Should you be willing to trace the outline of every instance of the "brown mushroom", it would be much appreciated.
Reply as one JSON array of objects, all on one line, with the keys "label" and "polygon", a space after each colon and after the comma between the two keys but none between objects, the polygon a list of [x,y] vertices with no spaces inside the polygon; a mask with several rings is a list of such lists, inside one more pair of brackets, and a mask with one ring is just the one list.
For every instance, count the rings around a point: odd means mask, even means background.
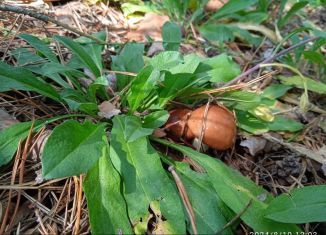
[{"label": "brown mushroom", "polygon": [[[209,105],[206,118],[205,113],[206,105],[205,105],[198,108],[192,112],[187,122],[187,125],[194,137],[199,138],[201,137],[201,133],[203,132],[203,142],[210,147],[219,150],[225,150],[233,146],[235,141],[236,133],[236,125],[234,115],[226,108],[222,106],[214,105]],[[204,124],[204,119],[206,121]]]},{"label": "brown mushroom", "polygon": [[165,125],[165,129],[176,137],[181,138],[185,136],[186,139],[192,139],[193,135],[189,132],[186,124],[189,117],[192,111],[189,109],[184,108],[186,109],[175,109],[170,111],[170,116],[166,124]]}]

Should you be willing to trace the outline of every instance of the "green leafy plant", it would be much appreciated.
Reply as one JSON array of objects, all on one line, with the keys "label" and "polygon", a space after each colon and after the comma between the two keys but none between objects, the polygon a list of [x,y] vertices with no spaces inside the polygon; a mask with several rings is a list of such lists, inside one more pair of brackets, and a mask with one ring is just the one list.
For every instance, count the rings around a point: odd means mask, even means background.
[{"label": "green leafy plant", "polygon": [[[264,35],[275,42],[279,41],[280,39],[273,31],[262,25],[262,23],[266,21],[268,17],[268,9],[271,3],[270,1],[258,1],[254,0],[250,1],[236,1],[230,0],[221,8],[211,14],[206,22],[200,22],[201,25],[199,29],[202,35],[209,40],[221,42],[232,41],[237,37],[256,46],[261,43],[262,39],[259,35],[259,33]],[[252,33],[250,32],[260,32],[258,33]]]},{"label": "green leafy plant", "polygon": [[[143,59],[144,46],[135,43],[125,44],[119,54],[112,58],[112,69],[120,72],[117,76],[117,88],[112,95],[107,92],[110,86],[101,56],[103,45],[99,45],[86,38],[72,39],[56,36],[54,40],[69,49],[72,55],[70,60],[62,64],[46,43],[30,35],[20,35],[24,40],[35,49],[34,53],[27,50],[17,49],[12,53],[18,63],[16,67],[0,62],[0,75],[1,91],[9,91],[13,89],[35,92],[41,94],[53,102],[70,107],[71,111],[81,113],[58,117],[54,120],[68,119],[54,128],[44,148],[42,160],[42,172],[45,179],[61,178],[86,173],[84,191],[86,195],[92,232],[96,234],[107,233],[147,233],[150,220],[154,224],[159,233],[183,234],[188,233],[212,233],[231,234],[234,228],[225,224],[238,214],[242,221],[255,231],[264,232],[298,232],[302,230],[294,224],[310,221],[316,221],[316,217],[303,220],[280,221],[276,218],[280,213],[285,219],[287,211],[277,201],[289,200],[283,196],[274,199],[271,194],[221,161],[187,147],[151,136],[155,129],[163,125],[167,120],[171,101],[176,100],[189,104],[202,102],[202,92],[213,89],[214,84],[228,82],[240,73],[239,67],[226,53],[212,58],[202,58],[194,54],[184,56],[177,52],[180,35],[175,34],[177,28],[172,24],[168,24],[162,36],[167,39],[166,50],[152,58]],[[235,110],[240,128],[250,133],[262,133],[270,130],[297,131],[303,127],[300,123],[277,115],[278,110],[275,106],[276,100],[296,84],[288,84],[268,87],[261,93],[254,93],[247,91],[230,91],[215,95],[216,99],[231,109]],[[0,141],[1,165],[7,164],[11,160],[19,141],[27,136],[31,123],[21,123],[1,132]],[[188,158],[205,170],[201,172],[192,170],[188,163],[179,162],[161,150],[163,146],[173,149],[181,156]],[[120,113],[110,114],[113,118],[98,116],[100,103],[109,100]],[[194,210],[193,215],[179,195],[180,183],[174,180],[175,174],[179,175]],[[300,192],[293,195],[295,201],[299,202],[300,196],[310,194],[310,192]],[[55,119],[35,122],[35,131],[41,126]],[[82,78],[90,83],[81,87],[80,82]],[[96,37],[105,40],[104,33],[97,33]],[[315,203],[325,203],[321,196]],[[222,15],[230,13],[227,7]]]},{"label": "green leafy plant", "polygon": [[[325,195],[326,185],[321,185],[319,186],[309,186],[302,188],[296,189],[292,191],[288,194],[284,194],[277,197],[270,203],[266,213],[265,218],[271,219],[275,221],[281,221],[287,223],[307,223],[312,222],[325,221],[326,219],[324,211],[326,207],[325,201],[322,195]],[[310,197],[306,196],[310,194]]]}]

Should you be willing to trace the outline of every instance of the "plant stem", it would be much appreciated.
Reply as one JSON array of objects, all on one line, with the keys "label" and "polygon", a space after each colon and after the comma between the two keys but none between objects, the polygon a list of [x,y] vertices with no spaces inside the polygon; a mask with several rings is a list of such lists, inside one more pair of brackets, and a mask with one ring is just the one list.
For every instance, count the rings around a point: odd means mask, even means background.
[{"label": "plant stem", "polygon": [[240,82],[244,80],[246,76],[261,68],[261,65],[271,62],[276,59],[283,56],[289,52],[307,43],[317,40],[320,37],[311,37],[311,38],[304,40],[286,49],[285,49],[274,55],[272,55],[261,62],[257,64],[253,67],[244,72],[235,78],[224,85],[223,87],[229,86]]},{"label": "plant stem", "polygon": [[232,219],[228,223],[224,225],[222,229],[215,234],[218,235],[222,234],[223,231],[234,224],[246,211],[251,205],[253,201],[253,199],[250,199],[250,200],[246,206]]}]

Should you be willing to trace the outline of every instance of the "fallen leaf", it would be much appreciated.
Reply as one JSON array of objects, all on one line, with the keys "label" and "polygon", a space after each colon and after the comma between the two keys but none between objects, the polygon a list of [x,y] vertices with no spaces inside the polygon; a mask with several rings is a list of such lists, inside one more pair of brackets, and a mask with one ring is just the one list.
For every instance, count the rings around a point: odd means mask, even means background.
[{"label": "fallen leaf", "polygon": [[164,24],[168,21],[169,21],[169,17],[167,16],[160,15],[155,13],[146,13],[143,19],[137,24],[135,28],[130,29],[126,36],[129,41],[146,41],[146,36],[152,37],[151,38],[155,41],[160,41],[162,40],[161,31]]},{"label": "fallen leaf", "polygon": [[205,7],[205,11],[210,12],[214,12],[216,11],[225,5],[228,1],[226,0],[209,0]]},{"label": "fallen leaf", "polygon": [[108,74],[107,73],[106,77],[109,83],[109,87],[114,91],[118,90],[117,89],[117,78],[116,74],[112,73]]},{"label": "fallen leaf", "polygon": [[154,42],[149,48],[147,54],[147,56],[151,57],[157,54],[162,51],[164,51],[163,43],[161,42]]},{"label": "fallen leaf", "polygon": [[155,129],[152,135],[155,137],[160,138],[167,136],[166,135],[166,134],[162,129],[158,128],[156,129]]},{"label": "fallen leaf", "polygon": [[112,103],[108,101],[105,101],[98,105],[99,110],[98,115],[101,117],[105,117],[103,118],[109,119],[113,117],[114,116],[118,115],[121,111],[115,107]]},{"label": "fallen leaf", "polygon": [[70,7],[66,7],[68,6],[64,7],[57,7],[54,12],[54,14],[57,20],[68,25],[76,27],[75,22],[73,16],[73,12]]},{"label": "fallen leaf", "polygon": [[16,123],[18,123],[18,121],[4,110],[2,109],[0,109],[0,131],[11,126],[12,125]]},{"label": "fallen leaf", "polygon": [[247,147],[251,155],[254,156],[265,148],[267,141],[266,139],[259,137],[251,136],[245,140],[241,141],[240,146]]},{"label": "fallen leaf", "polygon": [[51,131],[50,130],[46,130],[41,133],[41,134],[35,141],[34,146],[31,153],[32,155],[31,157],[35,162],[42,158],[42,155],[45,144],[47,141],[51,133]]}]

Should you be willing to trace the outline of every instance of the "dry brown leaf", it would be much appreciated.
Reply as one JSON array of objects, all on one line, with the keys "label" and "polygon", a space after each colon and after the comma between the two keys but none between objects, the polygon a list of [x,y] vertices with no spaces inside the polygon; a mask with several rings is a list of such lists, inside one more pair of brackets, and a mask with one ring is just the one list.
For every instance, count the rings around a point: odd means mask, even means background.
[{"label": "dry brown leaf", "polygon": [[115,107],[112,103],[108,101],[104,101],[98,106],[99,110],[98,115],[101,117],[105,117],[103,118],[109,119],[113,117],[114,116],[118,115],[121,111]]},{"label": "dry brown leaf", "polygon": [[152,135],[155,137],[160,138],[167,136],[166,135],[166,134],[162,129],[158,128],[156,129],[155,129]]},{"label": "dry brown leaf", "polygon": [[164,51],[163,43],[161,42],[154,42],[150,47],[148,50],[147,55],[147,56],[151,57],[163,51]]},{"label": "dry brown leaf", "polygon": [[245,140],[241,141],[240,146],[247,147],[251,155],[254,156],[265,148],[267,141],[266,139],[260,137],[250,136]]},{"label": "dry brown leaf", "polygon": [[16,123],[18,123],[18,121],[4,110],[2,109],[0,109],[0,131],[11,126],[12,125]]},{"label": "dry brown leaf", "polygon": [[43,157],[42,156],[42,155],[44,147],[48,139],[51,134],[51,131],[49,130],[44,130],[40,135],[35,141],[34,146],[31,152],[31,158],[36,162]]},{"label": "dry brown leaf", "polygon": [[213,12],[216,11],[225,5],[228,1],[229,0],[209,0],[205,7],[205,11],[209,12]]},{"label": "dry brown leaf", "polygon": [[169,17],[168,16],[164,16],[154,13],[146,13],[143,19],[137,24],[135,28],[133,28],[128,32],[126,36],[129,41],[146,41],[146,35],[147,35],[156,41],[160,41],[162,40],[161,33],[162,28],[164,24],[168,21],[169,21]]}]

